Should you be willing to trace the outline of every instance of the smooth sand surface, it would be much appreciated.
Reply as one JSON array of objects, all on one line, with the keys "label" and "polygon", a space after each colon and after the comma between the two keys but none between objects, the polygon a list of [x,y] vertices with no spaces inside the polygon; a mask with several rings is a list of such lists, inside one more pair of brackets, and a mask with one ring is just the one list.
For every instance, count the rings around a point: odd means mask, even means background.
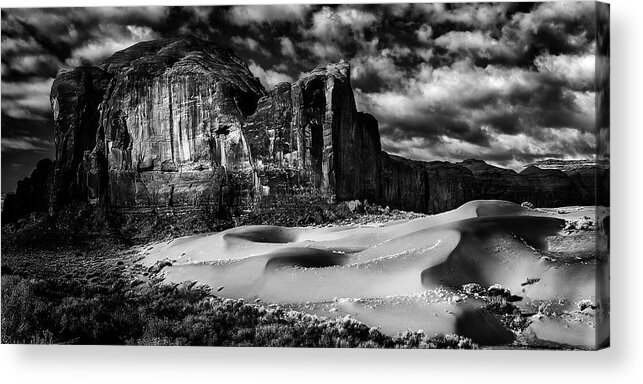
[{"label": "smooth sand surface", "polygon": [[[410,329],[432,334],[457,332],[471,337],[484,345],[505,344],[515,337],[479,307],[485,302],[460,292],[463,284],[475,282],[485,287],[499,283],[523,298],[517,305],[526,312],[538,312],[526,334],[535,346],[541,341],[589,348],[604,341],[596,338],[594,315],[578,312],[577,303],[584,298],[596,302],[596,275],[605,271],[595,262],[597,237],[603,236],[598,230],[564,233],[565,220],[585,215],[594,217],[597,213],[594,207],[571,207],[563,209],[535,210],[504,201],[472,201],[453,211],[412,220],[381,224],[315,228],[286,228],[274,226],[247,226],[211,234],[186,237],[142,247],[143,263],[149,265],[168,259],[173,265],[163,269],[165,281],[179,283],[188,280],[223,288],[218,295],[280,304],[322,316],[351,316],[392,334]],[[538,281],[525,286],[527,279]]]}]

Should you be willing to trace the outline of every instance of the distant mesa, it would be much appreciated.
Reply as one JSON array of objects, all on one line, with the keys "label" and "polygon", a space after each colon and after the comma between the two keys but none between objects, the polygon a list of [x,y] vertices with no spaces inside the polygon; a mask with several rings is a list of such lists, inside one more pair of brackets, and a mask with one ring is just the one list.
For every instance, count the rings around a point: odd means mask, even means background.
[{"label": "distant mesa", "polygon": [[53,84],[50,97],[54,117],[55,161],[40,162],[31,176],[19,182],[16,193],[7,195],[3,203],[3,220],[10,221],[35,211],[55,211],[66,204],[77,201],[123,209],[165,206],[214,206],[217,211],[234,215],[260,204],[295,210],[298,203],[308,205],[312,198],[333,201],[363,199],[395,208],[431,213],[447,211],[473,199],[500,199],[520,203],[526,200],[538,206],[609,205],[609,164],[572,166],[558,160],[537,164],[520,173],[492,166],[478,160],[468,160],[458,163],[414,161],[382,152],[377,119],[357,110],[350,80],[350,65],[346,60],[316,68],[294,83],[282,83],[266,91],[241,58],[213,43],[190,36],[144,42],[115,53],[97,66],[60,71]]}]

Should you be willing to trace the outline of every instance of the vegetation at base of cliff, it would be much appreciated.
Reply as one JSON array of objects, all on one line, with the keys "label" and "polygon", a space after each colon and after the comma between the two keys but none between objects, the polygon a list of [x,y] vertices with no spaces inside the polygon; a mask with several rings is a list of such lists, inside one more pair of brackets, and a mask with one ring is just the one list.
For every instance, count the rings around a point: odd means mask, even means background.
[{"label": "vegetation at base of cliff", "polygon": [[198,212],[169,208],[123,214],[84,204],[69,206],[54,215],[33,213],[30,217],[2,226],[2,310],[1,335],[3,343],[175,345],[321,347],[418,348],[477,348],[471,340],[455,335],[428,336],[422,333],[408,332],[392,337],[351,318],[327,319],[284,309],[278,306],[246,303],[240,300],[221,299],[202,287],[160,285],[156,281],[140,282],[133,273],[147,273],[132,270],[130,245],[139,243],[202,232],[219,230],[243,224],[306,225],[343,224],[411,218],[419,215],[351,202],[334,204],[310,204],[305,210],[278,211],[270,209],[259,210],[226,223],[218,213],[205,208]]},{"label": "vegetation at base of cliff", "polygon": [[108,344],[222,346],[317,347],[420,348],[477,348],[470,339],[454,335],[429,336],[411,331],[392,338],[379,331],[351,318],[327,319],[292,311],[273,305],[246,304],[241,300],[224,299],[211,295],[207,288],[199,287],[154,285],[137,293],[131,290],[115,291],[101,285],[62,283],[51,280],[37,280],[10,274],[2,274],[2,343]]},{"label": "vegetation at base of cliff", "polygon": [[274,204],[264,203],[250,212],[220,212],[213,206],[187,207],[165,207],[130,209],[110,209],[85,203],[70,204],[53,213],[35,212],[14,222],[4,223],[2,227],[2,235],[10,237],[13,241],[31,245],[42,244],[47,247],[54,245],[66,246],[87,244],[88,239],[107,237],[124,244],[137,244],[209,232],[216,232],[243,225],[273,225],[289,227],[296,226],[340,225],[361,224],[422,217],[423,214],[388,209],[377,205],[358,201],[331,203],[319,198],[299,198],[292,207],[280,207]]}]

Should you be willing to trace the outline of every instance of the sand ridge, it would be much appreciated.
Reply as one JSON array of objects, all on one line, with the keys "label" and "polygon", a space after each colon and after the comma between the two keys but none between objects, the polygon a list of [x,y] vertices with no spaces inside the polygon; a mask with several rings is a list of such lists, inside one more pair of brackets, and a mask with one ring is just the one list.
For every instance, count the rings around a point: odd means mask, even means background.
[{"label": "sand ridge", "polygon": [[[144,264],[151,265],[163,259],[173,263],[161,271],[167,283],[178,283],[187,280],[222,288],[219,294],[225,297],[251,299],[286,305],[296,309],[323,316],[351,316],[391,333],[412,329],[421,329],[428,333],[452,333],[456,331],[472,333],[484,344],[491,344],[494,337],[503,344],[509,339],[506,330],[479,309],[484,302],[461,293],[462,284],[475,282],[485,287],[500,283],[522,299],[519,305],[523,310],[538,312],[528,333],[533,341],[542,338],[550,341],[582,347],[590,347],[597,343],[592,327],[594,320],[550,316],[547,321],[540,321],[543,303],[556,302],[559,313],[572,313],[578,300],[594,300],[597,266],[593,259],[572,263],[564,259],[564,249],[549,254],[550,243],[556,245],[566,221],[555,212],[531,209],[503,201],[472,201],[451,212],[383,225],[356,225],[316,228],[289,228],[274,226],[256,226],[240,227],[218,233],[186,237],[145,247],[141,252]],[[596,233],[574,240],[581,243]],[[524,285],[530,279],[536,283]],[[591,207],[578,212],[589,212]]]}]

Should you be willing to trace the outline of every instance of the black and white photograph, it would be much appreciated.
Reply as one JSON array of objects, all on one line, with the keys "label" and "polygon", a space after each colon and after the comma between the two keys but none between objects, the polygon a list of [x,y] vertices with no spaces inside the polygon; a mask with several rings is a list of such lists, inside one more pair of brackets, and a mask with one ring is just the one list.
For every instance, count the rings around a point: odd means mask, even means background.
[{"label": "black and white photograph", "polygon": [[533,350],[592,351],[610,347],[610,5],[592,1],[543,2],[332,4],[282,4],[174,6],[1,8],[1,183],[2,344],[414,349]]}]

